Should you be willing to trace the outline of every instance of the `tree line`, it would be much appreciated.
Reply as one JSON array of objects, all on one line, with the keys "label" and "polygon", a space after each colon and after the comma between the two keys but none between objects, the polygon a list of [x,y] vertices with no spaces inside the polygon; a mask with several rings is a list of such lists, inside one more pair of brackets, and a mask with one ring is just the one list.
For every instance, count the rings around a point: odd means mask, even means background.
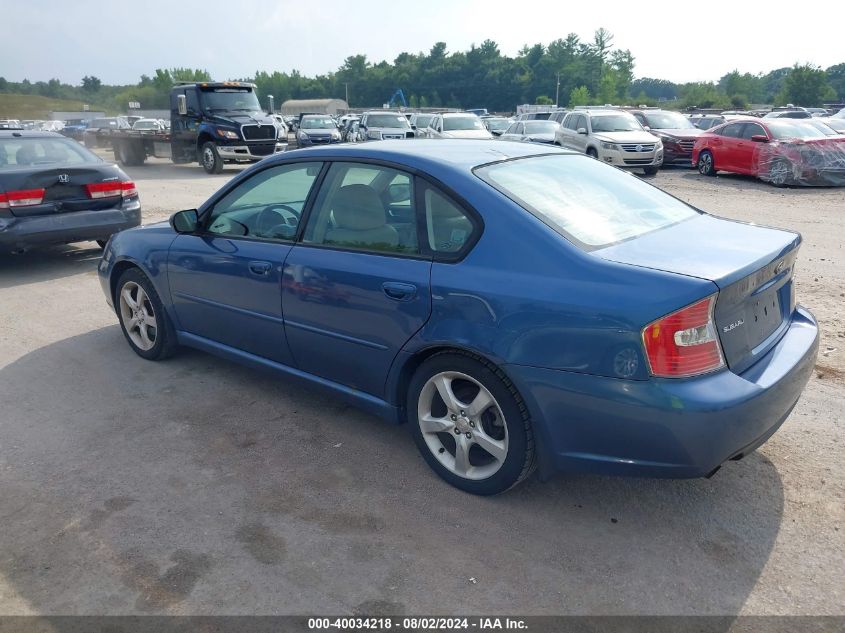
[{"label": "tree line", "polygon": [[[229,78],[256,83],[264,105],[271,93],[277,106],[289,99],[348,98],[351,107],[378,107],[389,100],[397,89],[402,89],[410,107],[485,107],[492,111],[509,112],[522,103],[568,106],[612,103],[661,104],[678,109],[690,107],[745,108],[752,104],[819,106],[824,102],[845,101],[845,62],[825,69],[809,64],[777,69],[762,75],[731,71],[715,82],[674,83],[660,78],[634,78],[635,58],[629,49],[613,48],[613,34],[601,27],[586,41],[574,33],[550,43],[523,47],[513,58],[502,54],[495,41],[487,40],[464,51],[448,52],[445,42],[438,42],[427,52],[399,54],[392,62],[371,63],[364,54],[347,57],[336,71],[308,78],[295,70],[289,73],[257,71],[250,77]],[[63,84],[59,80],[11,82],[0,77],[0,92],[33,94],[84,101],[93,108],[123,113],[129,101],[138,101],[144,109],[169,108],[168,92],[176,81],[211,81],[210,73],[198,68],[157,69],[152,76],[143,75],[136,85],[108,86],[92,75],[83,77],[79,85]]]}]

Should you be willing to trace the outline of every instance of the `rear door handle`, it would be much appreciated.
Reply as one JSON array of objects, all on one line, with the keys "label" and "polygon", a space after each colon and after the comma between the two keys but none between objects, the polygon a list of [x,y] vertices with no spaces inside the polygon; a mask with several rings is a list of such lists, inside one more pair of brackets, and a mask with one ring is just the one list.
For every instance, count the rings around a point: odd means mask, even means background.
[{"label": "rear door handle", "polygon": [[253,261],[248,264],[250,272],[256,275],[262,276],[267,275],[270,270],[272,266],[269,262],[259,261]]},{"label": "rear door handle", "polygon": [[395,282],[386,282],[382,284],[383,293],[389,298],[398,301],[408,301],[414,298],[417,292],[417,287],[411,284]]}]

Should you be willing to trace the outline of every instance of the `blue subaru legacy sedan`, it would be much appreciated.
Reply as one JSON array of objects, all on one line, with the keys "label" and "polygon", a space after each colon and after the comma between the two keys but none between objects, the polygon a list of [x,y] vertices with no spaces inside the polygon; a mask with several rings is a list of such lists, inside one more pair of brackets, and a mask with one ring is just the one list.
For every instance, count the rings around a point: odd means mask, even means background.
[{"label": "blue subaru legacy sedan", "polygon": [[110,239],[99,267],[100,282],[132,349],[144,359],[162,360],[183,344],[319,386],[395,423],[408,423],[423,458],[446,482],[474,494],[505,492],[538,468],[542,477],[559,470],[660,477],[699,477],[712,475],[725,461],[743,457],[767,440],[790,414],[811,374],[817,353],[819,329],[811,313],[796,304],[793,277],[801,237],[796,233],[721,219],[698,210],[631,175],[579,154],[525,143],[423,140],[305,149],[271,157],[240,173],[198,209],[178,212],[169,221],[123,232]]}]

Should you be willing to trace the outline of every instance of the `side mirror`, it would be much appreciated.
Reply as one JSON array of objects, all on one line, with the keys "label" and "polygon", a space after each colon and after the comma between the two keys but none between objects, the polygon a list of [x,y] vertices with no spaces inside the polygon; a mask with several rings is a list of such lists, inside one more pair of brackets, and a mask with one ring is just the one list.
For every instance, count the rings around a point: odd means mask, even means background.
[{"label": "side mirror", "polygon": [[643,128],[645,131],[649,131],[652,129],[649,126],[645,125],[644,124]]},{"label": "side mirror", "polygon": [[414,124],[411,124],[411,129],[416,130],[417,128],[418,127]]},{"label": "side mirror", "polygon": [[587,129],[582,127],[577,129],[577,133],[580,134],[586,135],[587,133]]},{"label": "side mirror", "polygon": [[767,136],[757,134],[759,135],[752,135],[751,137],[751,141],[764,143],[769,142],[769,140]]},{"label": "side mirror", "polygon": [[170,217],[170,224],[176,233],[183,234],[190,234],[196,232],[198,225],[198,214],[196,209],[190,209],[177,212]]},{"label": "side mirror", "polygon": [[183,115],[183,116],[187,114],[187,102],[186,97],[183,93],[182,95],[177,95],[177,108],[179,115]]}]

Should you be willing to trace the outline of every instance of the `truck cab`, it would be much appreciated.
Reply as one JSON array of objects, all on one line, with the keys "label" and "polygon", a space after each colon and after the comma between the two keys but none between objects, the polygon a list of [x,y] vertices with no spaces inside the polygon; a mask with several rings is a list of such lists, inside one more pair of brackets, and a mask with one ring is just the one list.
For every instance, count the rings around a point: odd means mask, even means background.
[{"label": "truck cab", "polygon": [[241,162],[254,162],[286,148],[286,136],[284,130],[261,108],[254,84],[242,82],[199,82],[179,84],[172,89],[170,97],[171,117],[171,157],[174,163],[185,163],[198,161],[208,174],[221,173],[224,163]]}]

